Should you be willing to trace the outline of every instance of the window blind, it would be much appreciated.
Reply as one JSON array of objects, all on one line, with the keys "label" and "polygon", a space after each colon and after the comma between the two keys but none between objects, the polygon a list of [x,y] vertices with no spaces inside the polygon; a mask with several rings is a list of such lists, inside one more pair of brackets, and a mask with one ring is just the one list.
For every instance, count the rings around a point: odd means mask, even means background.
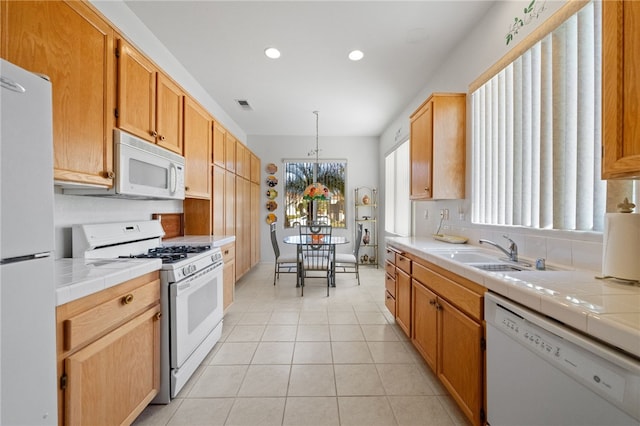
[{"label": "window blind", "polygon": [[475,223],[572,230],[602,230],[605,205],[606,186],[600,179],[601,147],[601,9],[599,2],[591,2],[472,93],[472,219]]}]

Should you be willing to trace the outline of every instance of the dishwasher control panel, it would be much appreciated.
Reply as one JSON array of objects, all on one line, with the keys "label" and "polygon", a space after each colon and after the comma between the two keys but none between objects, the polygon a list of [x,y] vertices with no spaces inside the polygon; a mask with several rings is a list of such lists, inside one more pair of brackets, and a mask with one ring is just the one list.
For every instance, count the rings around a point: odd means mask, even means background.
[{"label": "dishwasher control panel", "polygon": [[498,305],[495,310],[494,324],[499,329],[541,357],[585,384],[619,403],[623,403],[625,394],[626,382],[624,371],[592,354],[572,343],[532,323],[512,312]]}]

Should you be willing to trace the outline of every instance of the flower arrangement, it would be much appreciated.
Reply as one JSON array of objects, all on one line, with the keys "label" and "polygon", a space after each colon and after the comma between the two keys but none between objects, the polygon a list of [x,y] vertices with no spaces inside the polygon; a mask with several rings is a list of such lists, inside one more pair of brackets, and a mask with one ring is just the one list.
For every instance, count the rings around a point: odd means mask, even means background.
[{"label": "flower arrangement", "polygon": [[327,187],[321,183],[315,182],[306,187],[303,193],[303,199],[310,200],[330,200],[331,195]]}]

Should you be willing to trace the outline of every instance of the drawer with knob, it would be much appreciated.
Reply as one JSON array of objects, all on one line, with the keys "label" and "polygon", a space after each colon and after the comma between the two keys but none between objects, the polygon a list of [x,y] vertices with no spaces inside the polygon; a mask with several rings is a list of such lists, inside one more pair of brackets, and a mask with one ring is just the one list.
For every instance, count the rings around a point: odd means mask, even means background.
[{"label": "drawer with knob", "polygon": [[154,280],[142,286],[132,289],[123,288],[122,294],[114,294],[114,297],[66,319],[63,323],[63,351],[71,351],[93,341],[97,337],[106,333],[159,301],[160,297],[160,291],[159,280]]}]

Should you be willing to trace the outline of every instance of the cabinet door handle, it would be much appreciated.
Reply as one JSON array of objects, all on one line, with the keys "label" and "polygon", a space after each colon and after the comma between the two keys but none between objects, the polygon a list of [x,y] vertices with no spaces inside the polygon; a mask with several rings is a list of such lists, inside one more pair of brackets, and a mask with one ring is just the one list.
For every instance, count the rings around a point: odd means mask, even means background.
[{"label": "cabinet door handle", "polygon": [[159,320],[162,316],[162,313],[161,312],[157,312],[155,315],[155,320]]},{"label": "cabinet door handle", "polygon": [[158,136],[157,130],[156,132],[155,130],[150,132],[151,136],[155,138],[156,137]]},{"label": "cabinet door handle", "polygon": [[134,298],[133,294],[129,294],[125,296],[121,299],[122,304],[125,305],[129,304],[133,302]]},{"label": "cabinet door handle", "polygon": [[111,179],[115,178],[115,173],[112,171],[108,171],[104,173],[105,177]]},{"label": "cabinet door handle", "polygon": [[441,305],[438,303],[436,303],[435,306],[437,311],[442,311],[443,309],[442,305]]},{"label": "cabinet door handle", "polygon": [[165,140],[165,136],[164,135],[160,135],[160,137],[159,137],[161,141],[164,141]]},{"label": "cabinet door handle", "polygon": [[430,301],[429,299],[429,304],[433,306],[436,305],[436,301],[435,299],[431,299]]},{"label": "cabinet door handle", "polygon": [[224,254],[227,255],[229,254],[229,250],[228,249],[224,251]]}]

